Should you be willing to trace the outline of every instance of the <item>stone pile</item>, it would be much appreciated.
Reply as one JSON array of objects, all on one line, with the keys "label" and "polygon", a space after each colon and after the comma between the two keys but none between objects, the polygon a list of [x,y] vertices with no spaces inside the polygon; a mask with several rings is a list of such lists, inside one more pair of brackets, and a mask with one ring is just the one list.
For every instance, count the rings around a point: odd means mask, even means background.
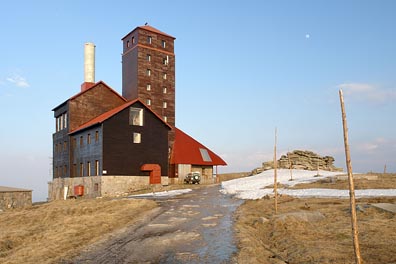
[{"label": "stone pile", "polygon": [[[313,170],[339,171],[343,171],[343,168],[338,168],[333,165],[334,158],[330,156],[325,156],[323,157],[311,151],[294,150],[293,152],[289,152],[285,155],[281,156],[277,163],[277,167],[282,169],[286,169],[293,168],[291,169]],[[262,166],[262,170],[267,170],[275,168],[272,160],[268,162],[263,162]]]}]

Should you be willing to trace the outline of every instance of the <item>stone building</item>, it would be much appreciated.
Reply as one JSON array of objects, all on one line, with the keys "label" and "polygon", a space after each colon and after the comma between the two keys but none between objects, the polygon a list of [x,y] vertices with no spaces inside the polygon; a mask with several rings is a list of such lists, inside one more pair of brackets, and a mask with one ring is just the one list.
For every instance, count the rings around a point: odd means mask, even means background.
[{"label": "stone building", "polygon": [[23,189],[19,188],[14,188],[10,187],[0,186],[0,210],[5,210],[15,208],[20,208],[27,207],[32,205],[32,190]]}]

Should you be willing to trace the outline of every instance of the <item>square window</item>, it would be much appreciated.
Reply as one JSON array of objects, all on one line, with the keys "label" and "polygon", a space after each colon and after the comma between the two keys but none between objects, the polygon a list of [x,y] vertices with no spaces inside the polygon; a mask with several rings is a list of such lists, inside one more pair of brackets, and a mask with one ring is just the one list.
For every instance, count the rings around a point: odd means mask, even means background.
[{"label": "square window", "polygon": [[162,40],[162,47],[165,48],[166,48],[166,41]]},{"label": "square window", "polygon": [[130,110],[129,123],[130,125],[143,126],[143,110],[144,109],[138,108],[131,107]]},{"label": "square window", "polygon": [[146,103],[149,107],[151,104],[151,99],[147,99],[146,102]]},{"label": "square window", "polygon": [[152,42],[152,37],[150,36],[147,37],[147,41],[150,45]]},{"label": "square window", "polygon": [[167,88],[165,87],[163,87],[163,93],[166,94],[167,92]]},{"label": "square window", "polygon": [[148,91],[152,90],[151,89],[151,84],[147,84],[146,89]]},{"label": "square window", "polygon": [[134,131],[133,136],[133,143],[138,143],[136,144],[141,143],[141,133],[135,133]]}]

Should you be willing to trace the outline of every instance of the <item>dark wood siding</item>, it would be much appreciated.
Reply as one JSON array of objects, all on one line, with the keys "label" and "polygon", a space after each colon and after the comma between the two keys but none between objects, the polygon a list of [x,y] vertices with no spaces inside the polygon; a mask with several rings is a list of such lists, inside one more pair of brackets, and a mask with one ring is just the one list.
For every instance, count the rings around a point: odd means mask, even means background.
[{"label": "dark wood siding", "polygon": [[[129,107],[103,122],[103,170],[106,170],[108,175],[129,175],[134,176],[149,175],[148,171],[143,173],[140,169],[143,164],[159,164],[161,167],[161,173],[164,177],[168,175],[168,134],[169,128],[151,112],[142,105],[139,101],[131,106],[144,109],[144,119],[143,126],[139,126],[129,125]],[[141,143],[133,143],[133,133],[141,133]]]}]

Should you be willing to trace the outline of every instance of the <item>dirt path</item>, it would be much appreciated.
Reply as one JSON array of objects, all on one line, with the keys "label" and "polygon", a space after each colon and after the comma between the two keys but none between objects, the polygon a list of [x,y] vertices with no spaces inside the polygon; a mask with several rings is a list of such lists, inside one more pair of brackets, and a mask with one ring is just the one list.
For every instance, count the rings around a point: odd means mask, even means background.
[{"label": "dirt path", "polygon": [[219,186],[211,186],[194,190],[187,194],[175,198],[159,199],[160,209],[154,211],[139,225],[125,229],[123,233],[99,244],[92,246],[75,259],[63,263],[236,263],[233,255],[237,250],[234,239],[232,226],[233,222],[232,214],[242,202],[219,193]]}]

